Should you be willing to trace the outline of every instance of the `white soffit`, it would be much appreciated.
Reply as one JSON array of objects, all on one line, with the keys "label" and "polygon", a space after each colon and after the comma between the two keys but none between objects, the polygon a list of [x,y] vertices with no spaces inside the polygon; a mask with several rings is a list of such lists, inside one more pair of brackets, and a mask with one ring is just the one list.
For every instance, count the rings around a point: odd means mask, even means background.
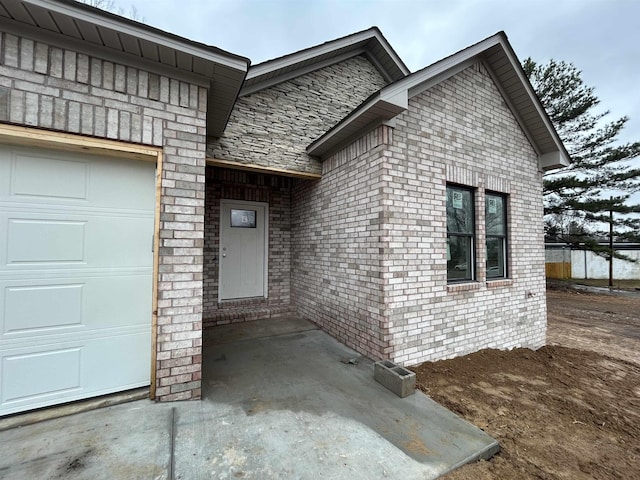
[{"label": "white soffit", "polygon": [[19,35],[26,36],[101,58],[177,78],[209,88],[208,134],[214,136],[221,135],[234,104],[250,63],[247,58],[231,54],[220,49],[186,39],[72,0],[1,0],[0,5],[0,29]]}]

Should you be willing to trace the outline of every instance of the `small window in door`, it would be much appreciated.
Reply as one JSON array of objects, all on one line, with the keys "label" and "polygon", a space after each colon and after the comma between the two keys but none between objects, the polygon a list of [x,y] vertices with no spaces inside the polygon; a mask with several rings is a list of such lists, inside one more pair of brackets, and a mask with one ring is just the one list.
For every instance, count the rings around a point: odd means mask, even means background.
[{"label": "small window in door", "polygon": [[231,221],[230,226],[234,228],[256,228],[256,210],[249,210],[231,209],[230,212],[231,217]]}]

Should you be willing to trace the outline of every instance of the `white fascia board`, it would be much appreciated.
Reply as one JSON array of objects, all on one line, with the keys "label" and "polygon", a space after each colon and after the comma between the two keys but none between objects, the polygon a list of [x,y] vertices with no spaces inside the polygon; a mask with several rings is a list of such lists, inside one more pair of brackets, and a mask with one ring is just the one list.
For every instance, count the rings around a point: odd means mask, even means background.
[{"label": "white fascia board", "polygon": [[369,39],[373,37],[371,28],[352,36],[347,37],[314,47],[274,60],[269,60],[265,62],[251,67],[246,78],[247,80],[299,63],[309,60],[358,43]]},{"label": "white fascia board", "polygon": [[[544,108],[529,81],[526,77],[515,54],[510,46],[506,45],[503,41],[499,41],[516,74],[520,82],[524,88],[538,114],[552,138],[558,150],[559,151],[549,152],[549,154],[558,154],[558,163],[553,166],[546,168],[540,163],[541,167],[546,170],[568,166],[571,162],[569,155],[564,145]],[[541,154],[540,158],[544,158],[547,154]]]},{"label": "white fascia board", "polygon": [[375,38],[389,56],[403,72],[407,76],[410,72],[377,29],[374,27],[356,34],[307,49],[300,52],[285,56],[281,58],[267,61],[251,67],[247,75],[247,80],[267,74],[271,72],[327,54],[363,42],[369,41]]},{"label": "white fascia board", "polygon": [[391,84],[394,80],[390,74],[384,69],[376,57],[372,53],[366,52],[363,48],[363,52],[370,63],[372,63],[376,69],[380,72],[387,84]]},{"label": "white fascia board", "polygon": [[387,54],[393,59],[396,64],[404,74],[406,76],[411,74],[410,70],[406,66],[402,60],[400,59],[381,34],[377,29],[374,29],[374,35]]},{"label": "white fascia board", "polygon": [[[408,97],[411,98],[438,83],[454,75],[471,66],[487,50],[497,45],[501,46],[520,82],[524,87],[526,92],[552,138],[558,150],[547,154],[540,154],[540,167],[545,170],[560,168],[570,165],[570,160],[563,144],[539,101],[528,80],[525,76],[514,53],[505,41],[504,35],[499,33],[486,39],[479,43],[464,50],[406,78],[389,87],[403,87],[409,89]],[[530,142],[535,145],[530,135],[526,130],[524,124],[520,119],[493,72],[487,68],[505,100],[523,128]]]},{"label": "white fascia board", "polygon": [[0,17],[1,30],[20,36],[26,35],[36,41],[41,41],[62,48],[71,50],[91,56],[97,55],[104,60],[118,63],[135,68],[142,68],[150,72],[183,80],[207,88],[211,87],[211,78],[206,76],[181,69],[125,52],[114,50],[104,46],[78,40],[53,31],[7,19]]},{"label": "white fascia board", "polygon": [[426,72],[415,80],[408,88],[408,97],[411,98],[448,79],[452,77],[473,65],[476,60],[472,58],[449,65],[443,65]]},{"label": "white fascia board", "polygon": [[379,101],[389,105],[393,108],[402,111],[406,110],[408,107],[408,91],[405,89],[400,90],[392,89],[387,90],[383,89],[379,95]]},{"label": "white fascia board", "polygon": [[154,43],[197,57],[244,72],[248,71],[248,62],[213,52],[205,48],[202,48],[187,40],[182,41],[133,25],[87,11],[65,3],[60,3],[55,0],[21,0],[24,2],[80,20],[107,28],[117,32],[148,40]]},{"label": "white fascia board", "polygon": [[385,87],[380,91],[383,95],[390,98],[394,98],[398,95],[403,95],[408,99],[415,96],[434,85],[449,78],[459,72],[472,65],[475,57],[495,44],[496,35],[476,45],[412,74]]},{"label": "white fascia board", "polygon": [[543,154],[538,157],[539,165],[540,169],[545,172],[551,170],[566,167],[570,165],[570,161],[563,152],[559,151],[554,151]]},{"label": "white fascia board", "polygon": [[[308,146],[306,150],[311,155],[317,155],[316,150],[324,148],[327,144],[340,143],[345,139],[335,140],[344,130],[355,123],[368,112],[376,107],[383,107],[385,111],[389,112],[384,118],[380,118],[380,122],[390,120],[408,108],[408,99],[406,96],[406,90],[404,95],[400,92],[396,92],[390,95],[380,91],[376,96],[358,108],[348,117],[323,136]],[[371,123],[362,121],[362,127]]]},{"label": "white fascia board", "polygon": [[419,94],[434,85],[456,74],[472,65],[476,57],[495,45],[502,42],[500,33],[486,39],[481,42],[438,62],[426,68],[411,75],[405,79],[398,81],[395,85],[401,86],[409,90],[409,98]]},{"label": "white fascia board", "polygon": [[498,77],[487,61],[483,59],[482,61],[489,75],[492,79],[494,84],[520,127],[522,132],[526,136],[529,143],[538,156],[543,155],[533,135],[529,130],[526,123],[522,118],[503,86],[502,86]]},{"label": "white fascia board", "polygon": [[[298,69],[292,71],[286,74],[274,77],[264,81],[260,81],[250,86],[242,88],[239,96],[246,96],[256,92],[273,86],[278,84],[315,71],[365,53],[365,48],[359,48],[334,57],[332,57],[321,62],[317,63]],[[250,79],[253,75],[253,67],[251,67],[247,75],[246,80]]]}]

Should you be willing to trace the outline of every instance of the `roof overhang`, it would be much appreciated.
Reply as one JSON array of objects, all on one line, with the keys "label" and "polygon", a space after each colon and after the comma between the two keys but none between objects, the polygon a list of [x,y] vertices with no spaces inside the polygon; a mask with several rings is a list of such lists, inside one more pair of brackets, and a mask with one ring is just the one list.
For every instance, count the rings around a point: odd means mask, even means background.
[{"label": "roof overhang", "polygon": [[207,88],[209,92],[207,119],[207,135],[220,136],[224,129],[251,62],[246,58],[228,53],[220,49],[186,39],[72,0],[3,0],[0,4],[0,29],[18,35],[25,36],[83,53],[130,66],[181,79]]},{"label": "roof overhang", "polygon": [[362,54],[373,63],[388,83],[399,80],[411,73],[377,27],[373,27],[366,30],[281,57],[252,66],[249,71],[240,95],[247,95],[291,79],[337,63]]},{"label": "roof overhang", "polygon": [[451,77],[479,61],[483,62],[519,124],[538,156],[540,169],[545,171],[570,165],[570,157],[520,65],[518,60],[504,33],[501,32],[385,87],[368,99],[333,128],[307,147],[308,154],[323,158],[345,144],[358,133],[376,124],[389,120],[406,109],[410,98]]}]

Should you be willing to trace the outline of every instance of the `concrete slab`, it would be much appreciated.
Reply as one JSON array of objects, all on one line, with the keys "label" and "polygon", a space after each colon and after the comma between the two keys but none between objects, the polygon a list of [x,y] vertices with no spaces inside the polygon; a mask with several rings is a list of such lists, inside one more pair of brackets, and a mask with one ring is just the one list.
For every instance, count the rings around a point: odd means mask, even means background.
[{"label": "concrete slab", "polygon": [[32,424],[89,411],[126,403],[149,398],[149,388],[145,387],[116,393],[69,403],[54,407],[39,409],[29,412],[9,416],[0,419],[0,431],[17,427],[21,427]]},{"label": "concrete slab", "polygon": [[203,344],[206,346],[243,341],[286,334],[318,329],[314,323],[294,316],[288,316],[279,318],[229,324],[207,329],[203,332]]},{"label": "concrete slab", "polygon": [[[494,440],[418,392],[406,398],[399,398],[373,380],[373,363],[308,324],[291,320],[289,326],[295,333],[245,340],[250,337],[273,334],[267,325],[244,325],[251,333],[237,334],[233,342],[226,333],[221,337],[225,342],[206,348],[203,383],[205,400],[158,405],[144,400],[73,415],[0,432],[0,478],[14,480],[27,478],[68,479],[212,479],[238,478],[253,479],[290,478],[362,479],[383,478],[393,479],[434,478],[470,460],[489,457],[499,448]],[[278,332],[286,332],[283,322],[273,328]]]},{"label": "concrete slab", "polygon": [[[498,449],[497,442],[480,430],[464,421],[419,392],[407,398],[399,398],[373,380],[373,363],[318,329],[290,334],[212,346],[207,349],[203,390],[206,400],[199,411],[181,412],[177,422],[177,438],[176,473],[187,467],[177,459],[204,459],[211,474],[218,478],[316,478],[319,471],[326,478],[433,478],[474,459],[491,457]],[[216,412],[217,429],[203,428],[212,421],[206,416],[211,410]],[[344,361],[358,358],[356,366]],[[198,475],[189,478],[210,478]]]},{"label": "concrete slab", "polygon": [[7,480],[42,479],[53,480],[93,479],[97,480],[130,479],[166,479],[169,470],[171,453],[170,446],[171,406],[155,404],[147,399],[134,402],[77,414],[0,432],[0,478]]}]

